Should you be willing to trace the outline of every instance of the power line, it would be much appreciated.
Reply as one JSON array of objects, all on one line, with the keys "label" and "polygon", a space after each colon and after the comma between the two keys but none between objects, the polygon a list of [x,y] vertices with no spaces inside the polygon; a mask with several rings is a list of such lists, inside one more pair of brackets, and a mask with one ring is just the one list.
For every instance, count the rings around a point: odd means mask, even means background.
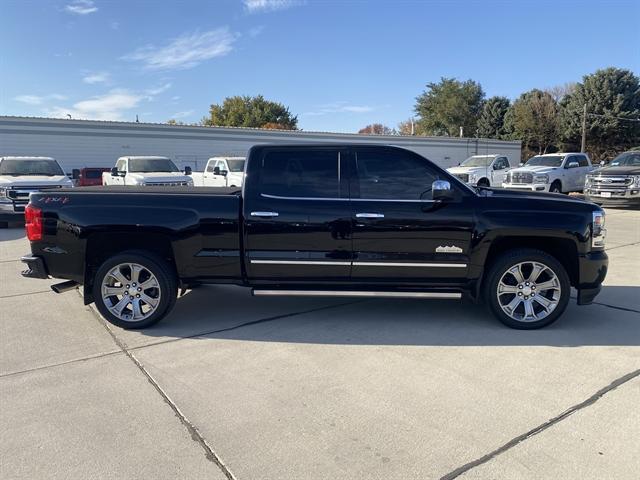
[{"label": "power line", "polygon": [[640,118],[628,118],[601,114],[589,113],[587,111],[586,115],[610,119],[616,119],[625,121],[640,122]]}]

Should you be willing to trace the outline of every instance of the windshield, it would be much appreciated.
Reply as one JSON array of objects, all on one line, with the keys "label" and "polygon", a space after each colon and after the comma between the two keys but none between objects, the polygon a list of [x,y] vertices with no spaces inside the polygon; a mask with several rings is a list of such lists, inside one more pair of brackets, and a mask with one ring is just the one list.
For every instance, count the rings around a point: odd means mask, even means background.
[{"label": "windshield", "polygon": [[525,166],[538,166],[561,167],[562,163],[564,157],[557,155],[555,156],[535,156],[531,158],[526,162]]},{"label": "windshield", "polygon": [[493,156],[472,156],[468,158],[463,162],[462,162],[461,166],[470,167],[489,166],[493,161],[495,157]]},{"label": "windshield", "polygon": [[45,159],[5,159],[0,162],[0,175],[25,176],[29,175],[34,176],[38,175],[45,176],[65,175],[59,165],[55,160]]},{"label": "windshield", "polygon": [[177,166],[169,159],[153,159],[133,158],[129,160],[129,171],[132,172],[146,173],[155,172],[178,172],[179,170]]},{"label": "windshield", "polygon": [[611,161],[610,166],[640,166],[640,152],[628,152],[619,155]]},{"label": "windshield", "polygon": [[242,172],[244,171],[245,161],[244,159],[227,159],[227,161],[228,167],[231,172]]}]

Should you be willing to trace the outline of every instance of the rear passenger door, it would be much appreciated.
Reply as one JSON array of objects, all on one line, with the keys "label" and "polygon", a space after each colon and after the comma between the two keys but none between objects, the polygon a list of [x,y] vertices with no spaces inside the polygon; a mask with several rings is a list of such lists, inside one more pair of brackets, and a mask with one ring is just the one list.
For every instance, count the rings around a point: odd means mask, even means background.
[{"label": "rear passenger door", "polygon": [[474,218],[472,200],[475,196],[456,184],[451,183],[457,194],[457,199],[444,203],[434,202],[432,198],[432,184],[434,180],[448,179],[427,160],[412,152],[396,148],[378,147],[362,147],[355,149],[353,157],[356,173],[352,176],[351,189],[354,215],[352,280],[356,282],[385,284],[412,283],[421,285],[459,283],[464,281],[467,273]]},{"label": "rear passenger door", "polygon": [[259,164],[252,164],[251,174],[256,176],[246,187],[244,192],[245,242],[245,261],[248,277],[252,283],[281,283],[305,281],[315,283],[348,281],[351,267],[352,243],[351,213],[349,203],[347,170],[343,159],[344,151],[334,147],[322,148],[271,147],[260,150]]},{"label": "rear passenger door", "polygon": [[506,175],[509,169],[509,163],[507,157],[498,157],[493,164],[491,175],[492,175],[491,187],[501,187],[503,182],[506,180]]}]

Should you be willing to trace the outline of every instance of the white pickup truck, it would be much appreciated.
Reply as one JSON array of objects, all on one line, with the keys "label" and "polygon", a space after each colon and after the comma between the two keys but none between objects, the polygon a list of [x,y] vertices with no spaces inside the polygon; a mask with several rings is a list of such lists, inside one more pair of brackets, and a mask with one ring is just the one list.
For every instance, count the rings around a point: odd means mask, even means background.
[{"label": "white pickup truck", "polygon": [[194,182],[196,186],[233,187],[242,187],[245,176],[244,172],[246,157],[211,157],[207,162],[205,169],[203,173],[193,173]]},{"label": "white pickup truck", "polygon": [[104,172],[102,176],[103,185],[122,185],[155,186],[193,186],[194,183],[191,177],[191,167],[186,167],[184,172],[180,171],[173,161],[167,157],[153,156],[129,156],[125,157],[120,157],[110,172]]},{"label": "white pickup truck", "polygon": [[29,201],[30,193],[45,190],[73,186],[73,182],[64,172],[56,160],[50,157],[32,157],[6,156],[0,158],[0,224],[4,225],[9,222],[24,221],[24,208]]},{"label": "white pickup truck", "polygon": [[558,153],[539,155],[532,157],[521,167],[510,170],[503,185],[504,188],[518,190],[541,191],[559,193],[565,193],[583,191],[587,174],[595,169],[586,153]]},{"label": "white pickup truck", "polygon": [[475,155],[468,158],[458,166],[446,169],[450,173],[467,184],[490,187],[501,187],[511,166],[509,159],[503,155],[494,154],[490,155]]}]

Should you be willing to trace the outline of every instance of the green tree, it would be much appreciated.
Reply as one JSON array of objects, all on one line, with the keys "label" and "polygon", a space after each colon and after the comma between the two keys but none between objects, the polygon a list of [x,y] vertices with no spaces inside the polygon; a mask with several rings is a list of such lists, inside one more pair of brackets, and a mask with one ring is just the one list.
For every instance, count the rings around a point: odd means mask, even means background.
[{"label": "green tree", "polygon": [[524,93],[514,102],[506,113],[504,122],[505,138],[520,139],[523,143],[523,154],[536,153],[540,154],[546,153],[553,147],[558,144],[559,126],[558,105],[550,93],[536,89]]},{"label": "green tree", "polygon": [[293,116],[287,107],[280,103],[267,100],[261,95],[253,97],[249,96],[235,96],[225,98],[222,105],[212,104],[210,108],[210,115],[202,120],[203,125],[215,126],[251,127],[260,128],[266,125],[270,128],[277,126],[282,129],[295,130],[297,126],[297,116]]},{"label": "green tree", "polygon": [[439,83],[428,83],[425,91],[416,98],[415,112],[421,117],[418,121],[425,134],[438,135],[458,136],[460,127],[463,127],[463,133],[467,136],[475,136],[477,121],[482,109],[484,94],[480,84],[471,80],[462,82],[452,78],[442,78]]},{"label": "green tree", "polygon": [[587,105],[586,138],[586,149],[596,159],[612,155],[640,143],[640,122],[634,120],[640,119],[640,79],[629,70],[614,68],[607,68],[583,77],[583,82],[577,84],[574,91],[562,100],[561,131],[564,147],[568,149],[579,149],[581,145],[582,122],[584,105]]},{"label": "green tree", "polygon": [[484,104],[477,125],[479,137],[486,138],[500,139],[505,137],[506,132],[504,126],[504,117],[510,106],[510,100],[505,97],[496,96],[488,99]]}]

